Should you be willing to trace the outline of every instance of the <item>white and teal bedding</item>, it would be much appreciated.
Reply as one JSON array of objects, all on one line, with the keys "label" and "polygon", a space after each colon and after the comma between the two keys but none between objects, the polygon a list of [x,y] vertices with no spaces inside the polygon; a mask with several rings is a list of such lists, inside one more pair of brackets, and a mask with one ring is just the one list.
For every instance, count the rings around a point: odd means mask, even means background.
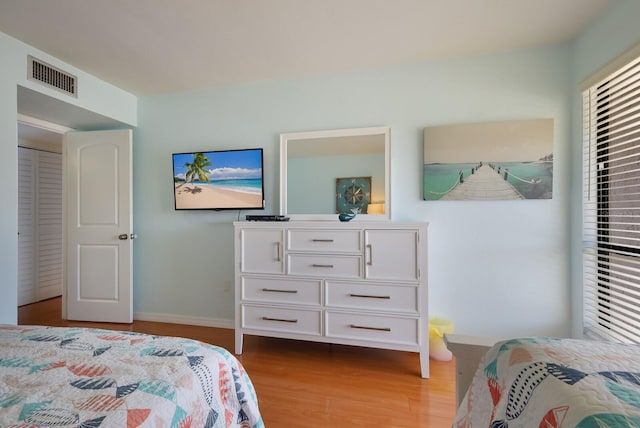
[{"label": "white and teal bedding", "polygon": [[458,428],[485,427],[497,428],[534,427],[552,428],[557,427],[599,428],[612,427],[640,427],[640,346],[619,344],[585,340],[549,338],[523,338],[498,343],[488,351],[481,361],[468,391],[458,410],[453,426]]},{"label": "white and teal bedding", "polygon": [[0,325],[0,427],[217,427],[263,427],[254,389],[250,380],[239,361],[224,349],[193,340],[97,329]]}]

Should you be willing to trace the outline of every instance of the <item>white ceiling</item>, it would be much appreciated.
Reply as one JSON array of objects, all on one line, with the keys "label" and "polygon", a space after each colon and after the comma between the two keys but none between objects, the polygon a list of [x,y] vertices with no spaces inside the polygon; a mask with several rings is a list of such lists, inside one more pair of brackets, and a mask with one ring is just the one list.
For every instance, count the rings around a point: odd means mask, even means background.
[{"label": "white ceiling", "polygon": [[89,73],[137,95],[155,94],[207,87],[321,74],[541,46],[569,41],[614,0],[0,0],[0,30]]}]

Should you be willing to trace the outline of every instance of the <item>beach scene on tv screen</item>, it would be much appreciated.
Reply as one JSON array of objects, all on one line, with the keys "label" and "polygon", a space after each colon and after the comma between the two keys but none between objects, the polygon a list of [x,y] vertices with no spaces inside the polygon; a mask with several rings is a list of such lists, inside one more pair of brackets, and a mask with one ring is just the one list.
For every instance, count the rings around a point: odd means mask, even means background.
[{"label": "beach scene on tv screen", "polygon": [[262,208],[263,203],[262,162],[262,150],[233,150],[228,151],[183,153],[173,155],[175,209],[235,209]]}]

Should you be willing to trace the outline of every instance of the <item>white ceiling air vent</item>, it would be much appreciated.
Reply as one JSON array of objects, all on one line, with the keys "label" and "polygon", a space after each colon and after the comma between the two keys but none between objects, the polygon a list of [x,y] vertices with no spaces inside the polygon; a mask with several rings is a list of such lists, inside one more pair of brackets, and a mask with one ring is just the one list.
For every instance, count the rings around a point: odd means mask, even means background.
[{"label": "white ceiling air vent", "polygon": [[34,81],[38,82],[59,91],[77,98],[77,77],[61,70],[46,63],[29,55],[28,58],[28,79]]}]

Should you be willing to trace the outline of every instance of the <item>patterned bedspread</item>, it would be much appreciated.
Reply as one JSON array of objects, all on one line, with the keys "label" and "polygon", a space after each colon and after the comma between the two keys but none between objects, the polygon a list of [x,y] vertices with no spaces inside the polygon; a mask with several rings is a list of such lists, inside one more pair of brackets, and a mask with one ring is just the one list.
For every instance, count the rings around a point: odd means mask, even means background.
[{"label": "patterned bedspread", "polygon": [[31,326],[0,326],[0,427],[108,427],[264,427],[252,383],[239,362],[226,350],[194,340],[106,330]]},{"label": "patterned bedspread", "polygon": [[596,428],[615,427],[640,427],[640,346],[571,339],[539,338],[524,338],[497,343],[482,359],[467,393],[458,410],[453,427],[493,428],[538,427],[542,428],[563,427],[592,427]]}]

